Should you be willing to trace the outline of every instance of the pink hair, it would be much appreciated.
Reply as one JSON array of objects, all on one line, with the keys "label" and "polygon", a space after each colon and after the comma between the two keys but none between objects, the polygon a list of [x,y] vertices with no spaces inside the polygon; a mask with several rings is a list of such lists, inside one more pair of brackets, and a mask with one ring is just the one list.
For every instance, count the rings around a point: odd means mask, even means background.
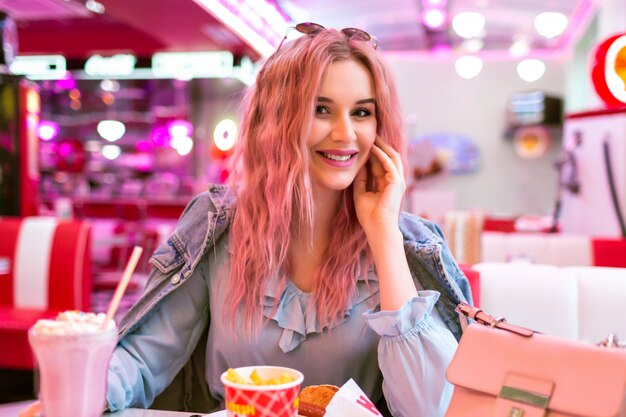
[{"label": "pink hair", "polygon": [[[284,44],[279,51],[270,56],[259,71],[255,85],[249,89],[244,99],[241,132],[235,155],[231,183],[237,195],[237,206],[230,231],[231,243],[230,274],[227,291],[228,306],[224,314],[234,322],[239,306],[243,306],[244,333],[252,334],[262,322],[262,299],[268,280],[273,276],[280,277],[280,288],[284,288],[289,272],[288,249],[294,236],[311,237],[315,217],[308,163],[307,136],[312,124],[316,95],[327,67],[333,62],[352,59],[365,65],[374,79],[378,135],[404,156],[405,152],[400,109],[393,78],[380,56],[367,42],[347,39],[342,33],[334,30],[325,30],[314,36],[305,36]],[[356,292],[356,276],[368,273],[360,268],[371,264],[371,256],[364,233],[356,217],[351,186],[343,194],[325,255],[314,276],[313,297],[320,323],[325,326],[338,319]]]}]

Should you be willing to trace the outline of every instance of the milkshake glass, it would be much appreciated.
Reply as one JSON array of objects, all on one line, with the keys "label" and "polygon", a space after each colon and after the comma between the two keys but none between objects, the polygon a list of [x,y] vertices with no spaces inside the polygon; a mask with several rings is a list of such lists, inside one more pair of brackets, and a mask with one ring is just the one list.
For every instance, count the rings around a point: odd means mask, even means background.
[{"label": "milkshake glass", "polygon": [[105,407],[107,372],[110,359],[118,340],[118,335],[115,323],[111,320],[106,330],[102,331],[99,327],[104,320],[104,314],[85,313],[74,311],[60,313],[56,320],[39,320],[29,331],[29,341],[37,359],[40,376],[40,396],[45,417],[100,417]]}]

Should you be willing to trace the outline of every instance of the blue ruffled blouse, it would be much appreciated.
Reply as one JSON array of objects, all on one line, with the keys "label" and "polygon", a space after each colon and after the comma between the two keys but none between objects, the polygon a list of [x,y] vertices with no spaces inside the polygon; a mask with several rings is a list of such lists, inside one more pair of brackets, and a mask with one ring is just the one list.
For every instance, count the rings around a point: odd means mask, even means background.
[{"label": "blue ruffled blouse", "polygon": [[223,387],[219,376],[229,367],[268,365],[288,366],[300,370],[305,376],[304,385],[319,384],[342,385],[352,377],[375,404],[384,395],[393,416],[430,417],[444,416],[453,388],[445,379],[445,370],[457,346],[456,340],[443,324],[434,307],[440,295],[435,291],[420,291],[397,311],[379,311],[378,278],[373,270],[357,278],[357,294],[331,326],[323,327],[318,320],[311,294],[302,291],[289,279],[281,290],[276,278],[271,281],[264,294],[263,313],[266,319],[257,337],[251,340],[241,337],[224,318],[226,282],[228,275],[228,239],[227,235],[214,248],[180,289],[164,299],[154,313],[136,330],[122,339],[112,358],[109,374],[107,401],[111,411],[131,406],[147,408],[187,361],[210,320],[206,354],[206,376],[211,396],[223,403]]}]

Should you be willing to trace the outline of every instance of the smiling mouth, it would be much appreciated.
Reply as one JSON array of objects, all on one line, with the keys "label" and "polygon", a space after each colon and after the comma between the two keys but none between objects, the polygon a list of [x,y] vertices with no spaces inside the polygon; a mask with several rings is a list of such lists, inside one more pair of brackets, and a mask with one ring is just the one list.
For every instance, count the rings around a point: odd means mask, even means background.
[{"label": "smiling mouth", "polygon": [[335,161],[344,162],[349,160],[354,157],[356,153],[348,155],[343,155],[331,154],[323,152],[320,151],[319,154],[328,159]]}]

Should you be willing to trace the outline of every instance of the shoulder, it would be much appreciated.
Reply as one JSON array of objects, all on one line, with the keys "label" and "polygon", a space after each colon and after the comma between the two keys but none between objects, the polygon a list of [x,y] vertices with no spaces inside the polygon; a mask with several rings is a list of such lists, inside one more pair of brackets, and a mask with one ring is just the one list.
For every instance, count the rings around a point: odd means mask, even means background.
[{"label": "shoulder", "polygon": [[212,214],[218,216],[234,211],[235,201],[234,194],[228,186],[216,184],[210,185],[208,190],[194,197],[187,205],[181,215],[179,221],[177,228],[184,227],[190,223],[193,224],[207,220],[207,215]]},{"label": "shoulder", "polygon": [[210,184],[208,190],[194,197],[187,205],[181,216],[182,219],[188,216],[193,216],[194,214],[212,212],[217,214],[234,208],[235,200],[234,194],[228,186],[219,184]]},{"label": "shoulder", "polygon": [[173,234],[181,243],[185,247],[193,253],[193,248],[198,248],[202,246],[208,236],[215,240],[229,226],[234,212],[235,202],[235,197],[230,188],[224,185],[210,185],[208,190],[194,197],[187,205],[179,219]]},{"label": "shoulder", "polygon": [[416,215],[406,212],[401,212],[399,220],[399,226],[405,240],[412,241],[418,243],[426,243],[430,244],[435,243],[442,243],[444,240],[444,235],[440,225]]}]

